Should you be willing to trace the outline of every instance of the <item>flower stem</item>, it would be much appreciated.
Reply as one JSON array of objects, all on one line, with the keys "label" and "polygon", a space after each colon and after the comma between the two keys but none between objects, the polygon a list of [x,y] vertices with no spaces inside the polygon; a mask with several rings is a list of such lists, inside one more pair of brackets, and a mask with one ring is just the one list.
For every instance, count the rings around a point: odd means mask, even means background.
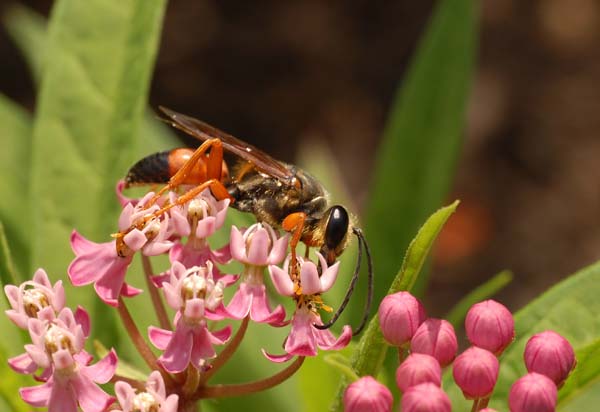
[{"label": "flower stem", "polygon": [[170,386],[174,383],[171,376],[167,373],[158,365],[156,356],[155,356],[140,333],[132,317],[128,310],[122,297],[119,297],[118,307],[117,307],[119,315],[130,338],[143,359],[151,370],[158,370],[161,374],[167,385]]},{"label": "flower stem", "polygon": [[409,350],[407,345],[402,346],[398,347],[398,354],[399,364],[402,364],[404,360],[408,357],[409,353]]},{"label": "flower stem", "polygon": [[243,339],[247,329],[249,322],[249,318],[247,315],[243,320],[238,330],[233,338],[230,342],[219,354],[211,363],[212,368],[203,374],[200,380],[199,384],[202,386],[228,361],[235,352]]},{"label": "flower stem", "polygon": [[110,383],[114,383],[117,381],[123,381],[127,383],[134,388],[140,391],[144,391],[145,389],[145,383],[136,379],[128,378],[127,377],[116,374],[111,378]]},{"label": "flower stem", "polygon": [[157,289],[152,281],[152,277],[154,274],[149,257],[141,254],[141,258],[147,286],[150,296],[157,318],[162,329],[173,330],[170,322],[163,302],[159,294]]},{"label": "flower stem", "polygon": [[304,357],[297,357],[293,363],[285,369],[276,374],[264,379],[250,383],[226,385],[219,385],[204,387],[200,387],[196,393],[193,399],[230,397],[245,395],[269,389],[283,382],[293,375],[300,367],[304,361]]},{"label": "flower stem", "polygon": [[187,369],[186,380],[182,388],[182,391],[185,396],[188,396],[192,394],[197,390],[200,380],[200,374],[199,370],[194,367],[194,366],[190,364]]}]

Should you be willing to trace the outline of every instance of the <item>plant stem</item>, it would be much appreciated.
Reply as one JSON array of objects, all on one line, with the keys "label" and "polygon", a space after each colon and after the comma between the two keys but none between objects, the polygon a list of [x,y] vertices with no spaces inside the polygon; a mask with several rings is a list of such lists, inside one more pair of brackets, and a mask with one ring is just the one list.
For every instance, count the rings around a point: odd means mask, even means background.
[{"label": "plant stem", "polygon": [[250,383],[226,385],[218,385],[199,388],[193,399],[230,397],[245,395],[269,389],[283,382],[293,375],[300,367],[304,361],[304,357],[298,357],[290,366],[276,374],[264,379]]},{"label": "plant stem", "polygon": [[145,383],[136,379],[128,378],[127,377],[116,374],[111,378],[110,383],[114,383],[117,381],[123,381],[127,383],[134,388],[140,391],[144,391],[145,389]]},{"label": "plant stem", "polygon": [[399,364],[402,364],[404,360],[408,357],[409,353],[408,345],[406,345],[398,347],[398,354]]},{"label": "plant stem", "polygon": [[155,356],[140,333],[135,323],[128,310],[122,297],[119,297],[118,307],[117,307],[119,315],[130,338],[143,359],[151,370],[158,370],[161,374],[167,386],[173,386],[173,381],[171,376],[167,373],[158,365],[156,356]]},{"label": "plant stem", "polygon": [[236,334],[230,342],[219,354],[211,363],[212,368],[203,374],[198,385],[202,386],[228,361],[235,352],[239,346],[246,332],[249,322],[249,318],[247,315],[243,320]]},{"label": "plant stem", "polygon": [[473,400],[473,405],[471,409],[471,412],[478,412],[480,409],[480,403],[481,399],[479,398],[477,398]]},{"label": "plant stem", "polygon": [[141,254],[141,258],[147,286],[154,309],[161,328],[169,330],[172,330],[172,327],[165,309],[164,303],[161,298],[156,287],[152,281],[152,277],[154,274],[149,257]]},{"label": "plant stem", "polygon": [[182,388],[182,391],[185,396],[188,396],[192,394],[197,390],[200,380],[200,372],[194,366],[190,364],[187,369],[186,380]]}]

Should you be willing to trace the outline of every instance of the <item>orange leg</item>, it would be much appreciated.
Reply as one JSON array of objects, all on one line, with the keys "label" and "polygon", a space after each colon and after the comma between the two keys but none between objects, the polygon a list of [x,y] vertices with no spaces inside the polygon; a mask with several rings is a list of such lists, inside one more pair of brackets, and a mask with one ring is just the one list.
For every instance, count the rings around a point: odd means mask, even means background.
[{"label": "orange leg", "polygon": [[282,223],[282,228],[288,232],[292,232],[292,237],[290,241],[290,246],[292,258],[291,259],[291,269],[292,267],[291,275],[292,279],[296,281],[297,275],[297,261],[296,248],[301,238],[304,226],[305,221],[307,216],[305,212],[296,212],[287,216]]},{"label": "orange leg", "polygon": [[[207,140],[201,144],[187,161],[170,179],[168,183],[160,190],[146,203],[145,207],[150,207],[166,192],[175,188],[183,183],[199,162],[206,161],[207,179],[214,179],[220,181],[222,169],[223,154],[222,141],[216,138]],[[208,149],[210,149],[210,154],[208,157],[204,156]],[[230,197],[228,195],[224,197]]]}]

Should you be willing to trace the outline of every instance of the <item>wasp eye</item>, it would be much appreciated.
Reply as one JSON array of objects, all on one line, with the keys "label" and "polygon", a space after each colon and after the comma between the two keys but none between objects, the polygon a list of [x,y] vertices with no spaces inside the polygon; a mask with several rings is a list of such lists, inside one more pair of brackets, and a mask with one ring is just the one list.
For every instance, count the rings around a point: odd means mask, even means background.
[{"label": "wasp eye", "polygon": [[347,236],[349,223],[349,217],[345,208],[338,205],[330,208],[329,217],[325,232],[325,244],[329,250],[336,250],[342,243]]}]

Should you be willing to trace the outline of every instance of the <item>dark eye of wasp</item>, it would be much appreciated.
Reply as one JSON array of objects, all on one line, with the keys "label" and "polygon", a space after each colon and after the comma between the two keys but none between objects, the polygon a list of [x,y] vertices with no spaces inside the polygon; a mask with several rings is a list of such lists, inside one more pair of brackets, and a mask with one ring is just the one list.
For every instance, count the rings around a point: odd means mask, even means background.
[{"label": "dark eye of wasp", "polygon": [[345,208],[338,205],[330,208],[329,217],[325,232],[325,245],[331,250],[335,250],[342,242],[347,234],[349,223],[349,217]]}]

